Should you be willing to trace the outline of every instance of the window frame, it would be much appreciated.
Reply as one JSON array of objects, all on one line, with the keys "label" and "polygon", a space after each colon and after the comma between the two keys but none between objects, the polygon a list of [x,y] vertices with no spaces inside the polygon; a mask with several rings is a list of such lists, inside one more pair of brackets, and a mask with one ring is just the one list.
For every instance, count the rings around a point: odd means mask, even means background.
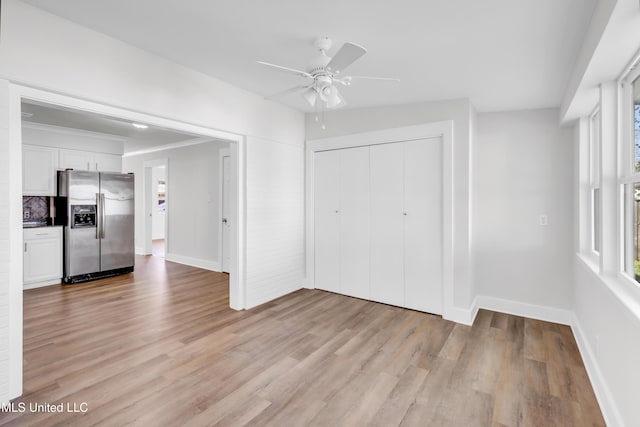
[{"label": "window frame", "polygon": [[[620,199],[620,213],[619,245],[620,249],[619,266],[620,276],[626,282],[633,283],[636,287],[640,287],[640,283],[635,278],[635,261],[633,253],[635,249],[634,240],[634,223],[633,204],[627,203],[628,195],[625,188],[628,184],[635,194],[634,185],[640,183],[640,171],[636,171],[635,122],[635,117],[633,95],[633,83],[640,78],[640,60],[636,62],[620,80],[619,88],[618,131],[619,129],[618,147],[620,155],[618,180]],[[634,272],[627,271],[627,267]]]},{"label": "window frame", "polygon": [[[602,242],[597,234],[601,232],[601,176],[600,165],[601,157],[600,106],[599,102],[595,109],[588,117],[588,141],[589,139],[588,150],[589,157],[588,164],[588,181],[589,185],[588,200],[589,213],[587,230],[588,252],[598,260],[601,248],[595,246],[601,246]],[[595,194],[597,190],[600,195],[598,202],[599,206],[596,206],[596,199]],[[600,215],[596,216],[596,209],[599,208]],[[597,241],[600,245],[595,245]]]}]

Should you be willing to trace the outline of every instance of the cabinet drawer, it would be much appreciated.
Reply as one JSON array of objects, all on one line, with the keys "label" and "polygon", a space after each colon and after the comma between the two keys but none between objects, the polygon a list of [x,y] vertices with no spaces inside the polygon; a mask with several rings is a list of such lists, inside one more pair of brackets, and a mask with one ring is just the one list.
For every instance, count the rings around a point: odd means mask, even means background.
[{"label": "cabinet drawer", "polygon": [[62,227],[38,227],[36,228],[28,229],[24,229],[23,232],[24,240],[33,240],[51,238],[62,238]]}]

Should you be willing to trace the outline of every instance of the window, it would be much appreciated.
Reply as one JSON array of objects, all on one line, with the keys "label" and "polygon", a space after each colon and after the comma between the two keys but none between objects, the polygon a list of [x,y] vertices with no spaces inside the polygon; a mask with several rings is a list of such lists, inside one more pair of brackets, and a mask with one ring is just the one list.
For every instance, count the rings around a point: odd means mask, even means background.
[{"label": "window", "polygon": [[590,249],[597,254],[599,254],[601,246],[600,238],[601,216],[600,188],[600,112],[597,108],[590,118],[589,141],[589,154],[590,160],[589,164],[590,200],[590,227],[589,231],[590,237]]},{"label": "window", "polygon": [[629,84],[624,85],[625,105],[623,122],[624,126],[622,137],[622,147],[629,160],[623,163],[623,184],[624,206],[624,270],[626,274],[640,283],[640,78],[637,71],[628,80]]}]

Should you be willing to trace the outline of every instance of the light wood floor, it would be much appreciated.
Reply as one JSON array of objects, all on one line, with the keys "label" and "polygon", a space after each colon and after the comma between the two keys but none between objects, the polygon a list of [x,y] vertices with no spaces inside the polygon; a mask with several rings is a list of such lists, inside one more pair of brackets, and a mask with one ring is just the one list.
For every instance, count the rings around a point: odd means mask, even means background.
[{"label": "light wood floor", "polygon": [[0,425],[40,426],[137,425],[147,426],[262,425],[285,426],[308,425],[341,426],[373,425],[388,426],[590,426],[604,423],[569,327],[481,310],[473,327],[460,326],[435,316],[319,291],[302,290],[252,310],[237,313],[228,308],[227,276],[166,262],[161,257],[138,257],[135,274],[83,284],[34,289],[24,292],[24,396],[17,402],[87,404],[87,413],[0,413]]}]

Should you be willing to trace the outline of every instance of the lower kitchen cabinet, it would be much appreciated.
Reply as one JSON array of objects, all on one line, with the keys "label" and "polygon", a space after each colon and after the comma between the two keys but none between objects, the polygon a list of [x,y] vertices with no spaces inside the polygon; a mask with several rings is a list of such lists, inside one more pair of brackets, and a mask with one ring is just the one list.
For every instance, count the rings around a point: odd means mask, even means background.
[{"label": "lower kitchen cabinet", "polygon": [[24,289],[28,289],[60,283],[62,276],[63,257],[62,234],[62,226],[56,226],[54,227],[41,227],[24,229],[23,232],[24,239],[23,258],[24,269],[23,274]]}]

